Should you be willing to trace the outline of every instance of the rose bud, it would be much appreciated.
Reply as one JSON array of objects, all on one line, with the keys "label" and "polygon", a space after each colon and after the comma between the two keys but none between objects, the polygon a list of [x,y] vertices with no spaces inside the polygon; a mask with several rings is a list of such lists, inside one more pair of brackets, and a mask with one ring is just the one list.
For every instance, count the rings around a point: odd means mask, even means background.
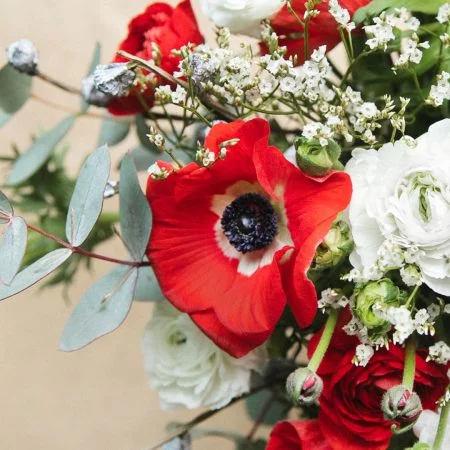
[{"label": "rose bud", "polygon": [[289,375],[286,382],[286,388],[288,396],[292,402],[294,404],[298,406],[303,405],[309,405],[314,403],[318,399],[322,392],[323,388],[323,381],[316,373],[307,368],[299,368]]},{"label": "rose bud", "polygon": [[353,309],[355,315],[369,331],[371,334],[382,335],[388,332],[391,327],[391,323],[384,318],[381,311],[390,306],[397,307],[401,305],[406,295],[389,279],[385,278],[377,281],[373,281],[358,287],[355,291],[355,299]]},{"label": "rose bud", "polygon": [[323,176],[333,169],[342,171],[343,167],[339,160],[341,152],[340,146],[333,140],[329,139],[324,147],[317,139],[308,140],[302,136],[295,141],[296,157],[297,166],[305,173],[312,176]]},{"label": "rose bud", "polygon": [[106,94],[98,89],[97,88],[94,81],[94,77],[95,76],[91,75],[81,81],[81,93],[83,98],[88,104],[100,107],[107,107],[110,102],[113,98],[113,96]]},{"label": "rose bud", "polygon": [[353,240],[351,236],[350,229],[346,222],[339,220],[333,224],[331,228],[325,237],[324,241],[320,244],[316,251],[315,260],[315,266],[318,268],[328,268],[336,265],[344,259],[353,249]]},{"label": "rose bud", "polygon": [[417,419],[422,411],[422,406],[421,401],[417,393],[412,392],[402,385],[398,385],[391,388],[385,392],[382,399],[381,406],[384,415],[387,420],[393,420],[404,423],[412,423]]},{"label": "rose bud", "polygon": [[94,82],[97,89],[106,94],[116,97],[121,97],[127,94],[136,77],[135,71],[128,69],[127,63],[112,63],[105,65],[98,65],[93,74]]},{"label": "rose bud", "polygon": [[30,75],[34,75],[37,73],[38,59],[38,51],[33,42],[27,39],[21,39],[10,44],[7,49],[7,56],[9,64],[19,71]]}]

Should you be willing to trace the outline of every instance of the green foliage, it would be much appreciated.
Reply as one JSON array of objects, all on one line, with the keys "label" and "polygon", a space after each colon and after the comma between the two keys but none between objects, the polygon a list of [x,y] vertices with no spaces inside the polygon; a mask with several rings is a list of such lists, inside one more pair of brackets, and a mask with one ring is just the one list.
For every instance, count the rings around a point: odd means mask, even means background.
[{"label": "green foliage", "polygon": [[75,124],[76,117],[70,116],[61,121],[51,130],[39,136],[28,150],[20,155],[13,165],[9,178],[8,183],[13,186],[17,186],[25,181],[39,170],[43,166],[57,146]]},{"label": "green foliage", "polygon": [[236,450],[263,450],[265,449],[267,445],[267,441],[263,439],[258,439],[254,441],[241,440],[237,445]]},{"label": "green foliage", "polygon": [[148,135],[150,132],[150,128],[147,124],[145,118],[141,115],[136,115],[136,130],[137,136],[141,145],[152,152],[156,154],[161,154],[160,150],[149,140]]},{"label": "green foliage", "polygon": [[129,132],[130,128],[130,123],[125,121],[118,120],[108,116],[106,116],[102,122],[99,139],[98,140],[98,146],[104,145],[113,146],[123,141],[127,136]]},{"label": "green foliage", "polygon": [[[89,68],[87,72],[87,76],[91,75],[94,71],[96,67],[100,62],[101,56],[101,44],[98,42],[96,42],[91,60],[89,66]],[[87,111],[89,107],[89,104],[82,97],[81,102],[81,108],[80,108],[83,113]]]},{"label": "green foliage", "polygon": [[66,234],[67,238],[72,245],[77,246],[81,245],[85,240],[94,226],[101,212],[103,204],[103,197],[106,184],[108,180],[110,169],[110,158],[107,146],[102,146],[89,156],[85,162],[80,172],[69,207],[66,224]]},{"label": "green foliage", "polygon": [[64,329],[60,343],[60,349],[64,351],[74,351],[86,346],[94,340],[116,329],[125,319],[129,311],[134,295],[138,272],[137,267],[119,266],[92,286],[79,302]]},{"label": "green foliage", "polygon": [[258,420],[262,409],[266,407],[267,403],[275,391],[275,397],[271,402],[270,407],[261,422],[266,425],[273,425],[277,422],[286,418],[288,413],[292,406],[291,404],[284,395],[284,387],[283,390],[273,391],[266,389],[258,393],[251,396],[246,399],[246,409],[248,414],[252,420]]},{"label": "green foliage", "polygon": [[160,301],[165,298],[161,290],[155,275],[151,267],[141,267],[138,271],[138,277],[136,286],[135,297],[134,299],[138,301]]},{"label": "green foliage", "polygon": [[27,225],[23,218],[19,217],[13,217],[8,226],[0,242],[0,279],[5,285],[10,285],[20,268],[23,257],[25,253],[27,242]]},{"label": "green foliage", "polygon": [[[11,217],[13,214],[13,209],[9,201],[3,192],[0,191],[0,214],[4,217]],[[0,219],[0,224],[5,223],[8,221],[5,219]]]},{"label": "green foliage", "polygon": [[0,71],[0,127],[4,125],[27,101],[31,93],[32,77],[28,75],[20,73],[7,63]]}]

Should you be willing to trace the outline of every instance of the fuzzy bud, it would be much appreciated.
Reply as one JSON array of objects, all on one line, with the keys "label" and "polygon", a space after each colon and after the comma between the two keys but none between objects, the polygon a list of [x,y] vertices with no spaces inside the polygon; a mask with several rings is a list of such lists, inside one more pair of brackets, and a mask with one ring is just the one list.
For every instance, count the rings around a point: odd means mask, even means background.
[{"label": "fuzzy bud", "polygon": [[105,65],[98,65],[93,74],[94,82],[97,89],[106,94],[115,97],[120,97],[125,96],[132,85],[136,77],[135,71],[128,69],[127,63],[112,63]]},{"label": "fuzzy bud", "polygon": [[101,91],[95,86],[94,77],[95,76],[91,75],[82,80],[81,85],[81,91],[83,99],[89,104],[100,107],[107,107],[113,98],[112,96]]},{"label": "fuzzy bud", "polygon": [[307,368],[299,368],[290,374],[286,382],[286,388],[288,396],[294,405],[309,405],[314,403],[318,399],[322,392],[323,388],[323,381],[316,373]]},{"label": "fuzzy bud", "polygon": [[382,398],[381,406],[384,416],[388,420],[394,420],[401,423],[411,423],[416,421],[423,409],[420,398],[416,393],[409,390],[403,385],[398,385],[391,388],[385,392]]},{"label": "fuzzy bud", "polygon": [[27,39],[21,39],[10,44],[7,49],[7,56],[9,64],[19,71],[30,75],[34,75],[37,73],[38,61],[38,51],[33,42]]},{"label": "fuzzy bud", "polygon": [[353,240],[351,236],[350,229],[347,223],[343,221],[338,221],[334,223],[322,242],[317,249],[315,257],[315,265],[319,268],[328,268],[336,265],[342,261],[353,249]]},{"label": "fuzzy bud", "polygon": [[316,138],[311,140],[301,137],[295,141],[296,157],[296,161],[299,168],[308,175],[315,176],[324,176],[331,170],[342,170],[343,167],[339,160],[341,152],[340,146],[335,141],[331,139],[327,141],[326,145],[322,145]]}]

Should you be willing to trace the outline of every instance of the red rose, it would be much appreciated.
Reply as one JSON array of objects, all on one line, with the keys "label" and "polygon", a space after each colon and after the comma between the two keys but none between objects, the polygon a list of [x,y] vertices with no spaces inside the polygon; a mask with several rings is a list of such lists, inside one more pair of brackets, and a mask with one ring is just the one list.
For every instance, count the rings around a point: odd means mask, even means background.
[{"label": "red rose", "polygon": [[[161,54],[159,64],[163,69],[171,74],[177,70],[180,59],[172,54],[172,50],[177,50],[188,43],[199,44],[204,42],[191,7],[190,0],[184,0],[175,8],[165,3],[153,3],[141,14],[132,19],[128,27],[129,31],[126,39],[119,45],[119,49],[148,60],[153,59],[152,53],[155,45],[159,48]],[[145,111],[135,92],[141,88],[137,87],[131,90],[128,96],[120,98],[112,102],[109,107],[109,113],[116,115],[136,114]],[[149,108],[153,103],[153,88],[149,87],[142,94]],[[114,62],[128,62],[126,58],[116,55]]]},{"label": "red rose", "polygon": [[[322,45],[326,45],[328,51],[335,47],[341,41],[338,29],[338,24],[330,13],[328,1],[323,1],[315,6],[315,10],[320,11],[318,16],[310,19],[308,30],[309,38],[308,40],[310,52]],[[285,5],[271,21],[271,26],[280,38],[280,45],[288,47],[288,55],[297,55],[299,63],[304,62],[304,48],[303,29],[296,19],[288,10]],[[368,4],[371,0],[340,0],[339,4],[348,10],[351,16],[360,8]],[[293,0],[292,5],[299,18],[303,18],[306,10],[305,5],[305,0]]]},{"label": "red rose", "polygon": [[[389,350],[384,349],[377,351],[365,367],[357,367],[351,361],[354,355],[355,349],[359,342],[355,339],[346,335],[341,329],[337,329],[330,345],[317,373],[323,378],[324,388],[320,400],[319,423],[323,433],[333,450],[384,450],[388,448],[391,437],[391,422],[384,419],[380,406],[382,394],[391,387],[401,384],[404,364],[404,349],[391,344]],[[414,390],[420,397],[424,409],[436,410],[436,402],[444,392],[448,382],[447,367],[424,361],[423,352],[419,351],[416,357],[416,369]],[[312,339],[309,350],[311,354],[318,341],[318,335]]]},{"label": "red rose", "polygon": [[284,421],[276,424],[271,433],[268,445],[265,450],[333,450],[324,437],[317,420],[306,420],[294,422]]},{"label": "red rose", "polygon": [[239,121],[217,124],[211,130],[205,141],[205,147],[218,156],[221,143],[232,139],[240,140],[233,146],[229,147],[224,160],[218,159],[210,168],[200,167],[194,162],[172,173],[164,180],[148,179],[147,195],[153,212],[153,224],[148,255],[166,297],[179,309],[189,314],[196,323],[215,343],[233,356],[239,357],[264,342],[272,332],[285,306],[287,300],[299,324],[304,327],[311,323],[316,313],[317,302],[314,284],[305,277],[317,246],[323,239],[336,216],[348,204],[351,194],[351,181],[344,172],[336,172],[323,179],[311,179],[284,158],[282,152],[268,144],[270,129],[267,120],[254,119],[247,122]]}]

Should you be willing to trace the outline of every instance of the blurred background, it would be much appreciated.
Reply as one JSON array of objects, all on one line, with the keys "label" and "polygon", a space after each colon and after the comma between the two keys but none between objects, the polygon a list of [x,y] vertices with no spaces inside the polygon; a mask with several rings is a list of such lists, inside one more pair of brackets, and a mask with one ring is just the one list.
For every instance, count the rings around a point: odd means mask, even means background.
[{"label": "blurred background", "polygon": [[[74,353],[58,352],[59,337],[71,311],[86,289],[111,268],[111,264],[95,261],[92,272],[81,271],[68,292],[70,301],[64,300],[62,288],[43,289],[35,287],[0,304],[0,450],[145,450],[164,436],[166,424],[173,421],[188,421],[201,411],[164,412],[160,411],[157,395],[149,389],[140,347],[143,330],[151,315],[151,304],[135,302],[125,323],[115,332]],[[148,0],[125,1],[121,0],[80,0],[76,2],[49,0],[36,1],[16,0],[12,2],[2,1],[0,7],[0,47],[5,48],[10,42],[22,38],[31,39],[40,51],[40,66],[43,72],[77,87],[85,75],[96,40],[102,44],[102,63],[112,58],[119,42],[125,37],[128,21],[147,7]],[[29,147],[31,133],[53,126],[68,114],[31,99],[19,113],[0,130],[0,155],[9,155],[12,142],[22,149]],[[95,149],[101,121],[94,118],[81,118],[66,140],[70,145],[68,160],[73,174],[77,172],[84,157]],[[242,405],[236,405],[219,414],[204,425],[209,428],[225,428],[248,434],[252,424],[245,414]],[[79,107],[79,99],[35,79],[32,93],[73,111]],[[97,249],[98,253],[125,258],[121,244],[116,239]],[[234,447],[225,440],[212,441],[205,438],[195,444],[194,449],[205,450],[214,446],[226,450]],[[133,132],[129,137],[112,151],[113,160],[118,161],[121,155],[136,144]],[[5,52],[0,51],[0,66],[6,62]],[[6,173],[3,167],[0,177],[4,183]],[[109,200],[108,206],[114,209],[116,205]]]}]

